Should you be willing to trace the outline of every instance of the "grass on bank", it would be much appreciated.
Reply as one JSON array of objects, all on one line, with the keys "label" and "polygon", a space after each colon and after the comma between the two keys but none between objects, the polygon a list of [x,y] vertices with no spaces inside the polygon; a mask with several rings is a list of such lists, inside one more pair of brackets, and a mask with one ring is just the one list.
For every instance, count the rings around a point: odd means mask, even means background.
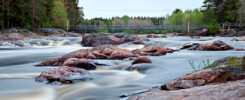
[{"label": "grass on bank", "polygon": [[202,62],[198,64],[198,66],[195,65],[193,60],[188,60],[189,64],[192,68],[194,71],[187,74],[188,75],[189,75],[195,72],[199,71],[203,69],[206,69],[213,68],[213,66],[211,66],[210,61],[208,58],[207,60],[203,60]]}]

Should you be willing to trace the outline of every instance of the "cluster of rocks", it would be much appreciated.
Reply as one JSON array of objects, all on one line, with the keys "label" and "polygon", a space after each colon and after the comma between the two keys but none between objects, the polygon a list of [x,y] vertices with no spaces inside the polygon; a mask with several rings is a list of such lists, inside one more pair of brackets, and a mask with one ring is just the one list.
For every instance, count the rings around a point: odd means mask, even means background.
[{"label": "cluster of rocks", "polygon": [[113,34],[107,33],[93,33],[91,34],[85,34],[83,37],[83,39],[81,44],[84,46],[91,46],[93,47],[105,44],[109,44],[116,45],[125,43],[130,42],[134,43],[135,44],[143,44],[143,41],[147,41],[148,39],[148,38],[141,36],[134,35],[130,34],[122,33],[117,33]]},{"label": "cluster of rocks", "polygon": [[233,47],[221,41],[214,41],[214,42],[207,44],[191,43],[193,44],[185,44],[185,45],[180,48],[182,49],[194,50],[207,51],[222,51],[234,49]]},{"label": "cluster of rocks", "polygon": [[[139,57],[135,59],[132,64],[137,66],[137,64],[146,63],[151,63],[151,61],[148,57],[144,56],[140,56],[139,54],[135,54],[131,51],[126,49],[119,49],[118,47],[111,45],[99,45],[101,46],[97,46],[92,49],[86,50],[80,50],[69,53],[59,58],[55,58],[47,61],[42,62],[36,65],[37,66],[62,66],[62,67],[66,66],[84,69],[85,70],[95,70],[96,68],[96,64],[99,65],[101,64],[97,62],[90,59],[117,59],[122,60],[128,58],[130,58]],[[53,74],[59,74],[57,73],[53,73],[54,72],[58,71],[59,72],[60,69],[59,68],[57,69],[53,69],[48,71],[42,72],[45,73],[51,72],[52,74],[42,74],[37,78],[37,81],[46,79],[46,81],[51,82],[52,82],[53,78],[51,77],[52,75]],[[158,48],[152,48],[152,50],[155,49],[159,51],[164,51],[164,55],[166,52],[166,51],[164,47],[160,47],[160,49]],[[64,80],[63,75],[58,75],[59,77],[59,78],[63,79],[61,82],[65,81]],[[42,75],[51,75],[51,76],[47,77]],[[75,71],[73,74],[71,72],[71,76],[74,75]],[[65,71],[69,71],[69,67],[67,70],[63,70]],[[54,76],[57,78],[57,75],[53,75]],[[148,47],[149,49],[151,48],[149,47]],[[43,77],[45,77],[47,78],[43,78]],[[148,53],[151,54],[153,53]],[[38,78],[40,78],[41,76],[41,79]]]}]

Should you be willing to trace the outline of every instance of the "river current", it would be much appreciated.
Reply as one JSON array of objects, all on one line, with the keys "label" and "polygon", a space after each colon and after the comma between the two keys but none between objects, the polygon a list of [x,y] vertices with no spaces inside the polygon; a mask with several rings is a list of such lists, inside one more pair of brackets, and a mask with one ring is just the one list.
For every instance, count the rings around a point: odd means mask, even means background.
[{"label": "river current", "polygon": [[[131,65],[132,61],[128,60],[123,61],[119,60],[96,60],[107,63],[111,66],[100,66],[95,70],[89,72],[93,75],[94,79],[92,80],[75,84],[61,85],[54,85],[35,82],[35,79],[42,71],[50,69],[55,67],[35,67],[34,65],[40,62],[50,59],[58,57],[70,52],[81,49],[90,49],[90,47],[82,47],[80,44],[82,37],[53,37],[51,38],[28,39],[19,41],[0,41],[0,100],[115,100],[119,99],[121,95],[144,91],[155,86],[159,86],[172,80],[185,75],[193,70],[189,64],[188,60],[192,60],[196,65],[207,59],[212,63],[216,60],[224,57],[231,56],[241,57],[245,55],[245,51],[200,51],[182,50],[160,56],[148,56],[152,61],[152,67],[144,73],[140,73],[136,71],[128,71],[124,70]],[[199,38],[183,37],[169,37],[167,38],[150,38],[150,42],[155,42],[159,41],[167,47],[175,48],[187,43],[209,43],[218,40],[220,40],[236,48],[245,49],[245,42],[231,41],[234,39],[245,39],[244,37],[203,37]],[[136,45],[128,43],[117,46],[120,48],[124,48],[132,50],[137,48],[141,48],[145,45]]]}]

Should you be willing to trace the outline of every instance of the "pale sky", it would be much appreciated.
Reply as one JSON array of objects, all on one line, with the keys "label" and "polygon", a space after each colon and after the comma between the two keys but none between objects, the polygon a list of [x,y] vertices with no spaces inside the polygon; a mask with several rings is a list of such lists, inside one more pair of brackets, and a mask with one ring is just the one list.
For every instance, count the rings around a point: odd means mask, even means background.
[{"label": "pale sky", "polygon": [[127,15],[131,17],[137,16],[141,16],[158,17],[165,16],[166,14],[170,14],[177,8],[179,8],[183,10],[199,8],[203,5],[203,1],[205,0],[79,0],[79,6],[82,6],[84,9],[84,14],[85,14],[84,18],[89,19],[97,17],[110,18],[114,16],[118,16],[120,17],[124,15]]}]

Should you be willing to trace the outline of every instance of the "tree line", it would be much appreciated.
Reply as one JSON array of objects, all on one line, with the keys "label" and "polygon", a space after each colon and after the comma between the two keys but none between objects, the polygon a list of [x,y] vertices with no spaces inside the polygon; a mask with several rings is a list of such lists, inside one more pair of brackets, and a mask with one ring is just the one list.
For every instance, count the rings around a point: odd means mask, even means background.
[{"label": "tree line", "polygon": [[[115,17],[107,19],[105,18],[99,18],[89,19],[91,20],[85,19],[83,20],[80,25],[91,25],[110,26],[154,26],[163,25],[174,26],[178,25],[187,26],[188,24],[191,26],[199,25],[203,25],[207,26],[208,32],[209,34],[219,33],[222,26],[222,25],[232,23],[238,23],[240,27],[235,27],[238,28],[243,29],[245,25],[244,26],[245,20],[245,0],[204,0],[203,5],[200,9],[189,10],[183,11],[181,9],[177,9],[173,11],[171,15],[167,14],[166,16],[162,17],[129,17],[126,15],[122,17]],[[85,32],[96,32],[96,30],[85,30]],[[112,32],[109,30],[100,30],[98,31],[108,32]],[[160,31],[157,32],[161,33]]]},{"label": "tree line", "polygon": [[1,6],[0,11],[0,26],[1,26],[3,30],[4,28],[19,27],[31,28],[31,27],[35,28],[40,27],[56,27],[60,28],[65,27],[68,21],[70,25],[76,25],[80,24],[83,16],[82,8],[78,6],[78,1],[80,0],[1,0],[0,2]]},{"label": "tree line", "polygon": [[[245,26],[245,0],[204,0],[203,5],[200,9],[188,10],[184,11],[180,9],[177,9],[170,14],[163,17],[130,17],[126,15],[121,17],[103,18],[83,19],[83,15],[84,16],[82,7],[78,7],[79,0],[1,0],[0,2],[1,6],[0,11],[0,25],[2,28],[21,27],[29,28],[34,27],[53,27],[62,28],[66,27],[68,21],[70,26],[85,25],[113,26],[166,26],[166,25],[171,26],[181,25],[184,26],[191,25],[189,26],[199,25],[203,25],[207,26],[208,32],[212,34],[219,33],[221,27],[226,24],[233,23],[238,23],[239,27],[237,28],[243,29]],[[98,32],[98,30],[84,30],[83,32]],[[112,32],[114,31],[108,30],[99,30],[105,32]],[[158,30],[159,34],[160,33],[164,33],[164,31]],[[129,30],[125,31],[133,32]],[[156,32],[157,30],[152,30]]]}]

